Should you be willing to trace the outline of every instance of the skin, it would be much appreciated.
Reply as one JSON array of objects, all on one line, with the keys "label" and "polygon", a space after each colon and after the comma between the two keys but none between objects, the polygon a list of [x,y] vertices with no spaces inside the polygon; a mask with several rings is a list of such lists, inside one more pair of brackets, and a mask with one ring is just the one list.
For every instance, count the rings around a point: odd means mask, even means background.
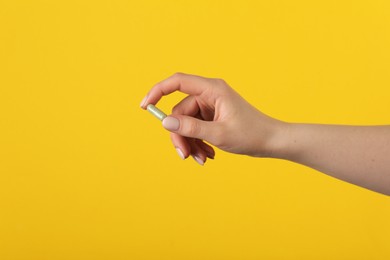
[{"label": "skin", "polygon": [[302,164],[337,178],[383,194],[390,195],[390,126],[351,126],[287,123],[266,115],[251,105],[236,92],[224,81],[220,79],[207,78],[180,73],[176,74],[156,84],[150,91],[141,103],[141,108],[145,109],[148,104],[156,104],[163,96],[179,91],[189,95],[174,107],[171,115],[164,119],[163,126],[171,132],[171,139],[173,144],[183,159],[192,155],[196,161],[203,165],[207,158],[213,159],[216,151],[209,144],[231,153],[260,157],[279,158]]}]

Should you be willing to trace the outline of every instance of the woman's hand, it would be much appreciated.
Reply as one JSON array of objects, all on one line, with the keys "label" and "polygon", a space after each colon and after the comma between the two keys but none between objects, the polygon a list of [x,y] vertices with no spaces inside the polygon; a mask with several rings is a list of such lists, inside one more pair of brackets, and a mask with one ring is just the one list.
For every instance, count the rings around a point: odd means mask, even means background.
[{"label": "woman's hand", "polygon": [[212,147],[204,142],[205,141],[219,148],[229,152],[261,157],[270,157],[284,159],[305,165],[345,181],[379,192],[390,195],[390,126],[353,126],[285,123],[265,115],[249,104],[222,80],[206,78],[178,73],[154,86],[140,106],[145,109],[148,104],[155,104],[164,96],[178,90],[189,95],[173,108],[172,114],[163,120],[163,126],[171,132],[171,139],[179,154],[183,159],[192,154],[196,161],[203,165],[207,158],[214,158],[215,153]]},{"label": "woman's hand", "polygon": [[182,73],[177,73],[154,86],[140,104],[144,110],[148,104],[155,104],[165,95],[178,91],[189,94],[172,109],[172,114],[163,120],[163,126],[171,132],[171,139],[180,157],[185,160],[191,154],[197,162],[203,165],[207,157],[213,159],[215,155],[215,151],[207,142],[221,149],[229,152],[254,156],[268,157],[281,145],[278,136],[283,134],[288,124],[282,122],[267,116],[259,111],[247,102],[243,98],[221,79],[206,78]]}]

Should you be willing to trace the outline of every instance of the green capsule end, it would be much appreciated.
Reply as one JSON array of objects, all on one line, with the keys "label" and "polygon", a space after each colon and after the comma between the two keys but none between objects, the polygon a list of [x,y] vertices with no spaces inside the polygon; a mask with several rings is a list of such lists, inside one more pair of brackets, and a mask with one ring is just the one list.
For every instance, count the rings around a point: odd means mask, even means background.
[{"label": "green capsule end", "polygon": [[161,121],[166,117],[167,117],[167,115],[155,106],[153,104],[150,104],[147,106],[147,110],[152,114],[158,119]]}]

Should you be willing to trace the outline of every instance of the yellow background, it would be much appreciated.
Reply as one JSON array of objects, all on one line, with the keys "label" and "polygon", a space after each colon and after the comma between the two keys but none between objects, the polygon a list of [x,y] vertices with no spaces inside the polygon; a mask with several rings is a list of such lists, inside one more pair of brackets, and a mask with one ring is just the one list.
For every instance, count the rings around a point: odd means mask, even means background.
[{"label": "yellow background", "polygon": [[[0,0],[0,260],[27,259],[390,259],[390,202],[388,197],[339,181],[303,166],[280,160],[250,158],[217,151],[216,159],[201,167],[191,159],[181,162],[170,142],[168,134],[152,116],[138,107],[141,99],[154,84],[178,71],[206,76],[223,78],[245,98],[267,114],[291,122],[355,124],[390,124],[390,2],[386,0],[356,1],[214,1],[208,0],[186,1],[26,1]],[[175,94],[162,100],[158,105],[167,112],[184,94]]]}]

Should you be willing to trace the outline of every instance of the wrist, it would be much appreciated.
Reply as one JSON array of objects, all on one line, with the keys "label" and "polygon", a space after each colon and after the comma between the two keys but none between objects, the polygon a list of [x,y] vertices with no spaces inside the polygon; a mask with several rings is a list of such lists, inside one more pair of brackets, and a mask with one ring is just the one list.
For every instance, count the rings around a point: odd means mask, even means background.
[{"label": "wrist", "polygon": [[294,123],[289,123],[281,121],[277,121],[274,126],[269,138],[268,143],[267,153],[265,157],[281,159],[286,159],[290,158],[291,148],[293,142],[293,129],[295,125]]}]

